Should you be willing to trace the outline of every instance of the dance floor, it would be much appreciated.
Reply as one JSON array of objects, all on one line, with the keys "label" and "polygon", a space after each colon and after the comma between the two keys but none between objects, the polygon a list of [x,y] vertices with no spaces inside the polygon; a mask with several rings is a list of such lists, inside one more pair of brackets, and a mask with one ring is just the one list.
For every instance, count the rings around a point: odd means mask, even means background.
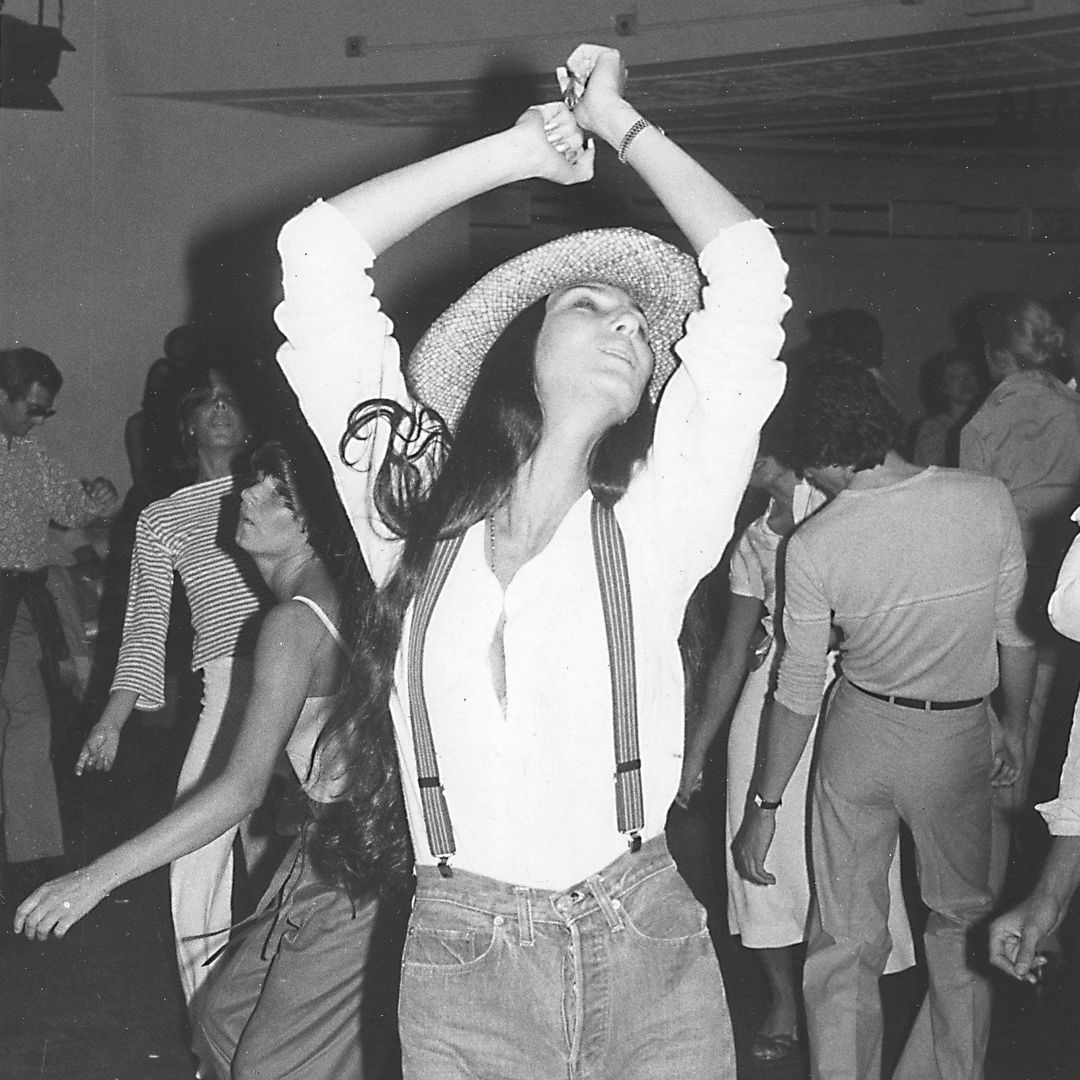
[{"label": "dance floor", "polygon": [[[165,873],[161,871],[117,890],[63,940],[38,944],[15,938],[10,931],[10,908],[4,904],[0,944],[0,1080],[193,1080],[193,1066],[186,1047],[185,1019],[173,965]],[[63,795],[71,861],[76,864],[150,822],[165,806],[178,751],[174,732],[133,721],[125,733],[123,752],[112,777],[64,781]],[[1080,979],[1075,964],[1039,990],[998,980],[987,1080],[1076,1080],[1080,1063]],[[767,1007],[764,984],[751,955],[725,933],[722,864],[709,806],[706,800],[679,827],[679,854],[687,875],[714,913],[714,936],[726,982],[739,1053],[739,1080],[800,1080],[808,1074],[799,1055],[779,1065],[755,1066],[747,1052]],[[886,1011],[886,1071],[892,1066],[921,991],[919,971],[888,977],[882,988]],[[1078,957],[1075,910],[1068,932]]]}]

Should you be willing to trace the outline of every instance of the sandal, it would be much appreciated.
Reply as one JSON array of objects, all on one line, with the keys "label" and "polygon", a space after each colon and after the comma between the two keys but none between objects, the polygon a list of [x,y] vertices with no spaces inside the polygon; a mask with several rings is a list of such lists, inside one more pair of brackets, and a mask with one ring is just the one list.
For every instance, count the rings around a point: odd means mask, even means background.
[{"label": "sandal", "polygon": [[795,1052],[799,1044],[798,1033],[782,1033],[770,1036],[759,1032],[755,1039],[750,1051],[751,1058],[756,1062],[763,1064],[770,1064],[786,1060]]}]

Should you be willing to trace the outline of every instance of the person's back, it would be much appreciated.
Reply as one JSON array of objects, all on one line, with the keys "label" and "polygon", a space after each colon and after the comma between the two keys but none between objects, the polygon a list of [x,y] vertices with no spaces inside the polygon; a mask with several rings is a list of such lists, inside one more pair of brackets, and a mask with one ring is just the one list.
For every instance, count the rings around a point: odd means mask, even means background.
[{"label": "person's back", "polygon": [[843,634],[843,669],[850,680],[867,689],[927,699],[976,697],[990,692],[996,678],[995,650],[999,613],[1014,610],[1019,598],[1015,591],[1024,557],[1018,541],[1016,518],[1005,487],[998,481],[955,470],[930,468],[886,487],[842,491],[830,505],[806,523],[791,540],[788,553],[785,629],[798,633],[801,606],[807,589],[821,589]]},{"label": "person's back", "polygon": [[1047,546],[1055,551],[1061,547],[1060,534],[1077,501],[1077,492],[1080,485],[1080,395],[1069,389],[1047,370],[1033,369],[1013,373],[1000,383],[961,433],[961,467],[1003,479],[1012,496],[1021,521],[1026,550],[1037,560]]}]

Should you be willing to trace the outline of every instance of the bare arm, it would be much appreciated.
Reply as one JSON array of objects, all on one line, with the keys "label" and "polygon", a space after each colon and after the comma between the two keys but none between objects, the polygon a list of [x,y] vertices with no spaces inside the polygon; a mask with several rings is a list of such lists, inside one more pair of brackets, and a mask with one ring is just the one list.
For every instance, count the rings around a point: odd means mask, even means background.
[{"label": "bare arm", "polygon": [[[765,800],[779,802],[796,767],[812,731],[817,716],[796,713],[775,699],[763,719],[759,743],[759,756],[751,786],[751,793],[756,792]],[[775,829],[775,811],[761,809],[748,799],[743,821],[732,846],[736,866],[741,876],[752,883],[765,885],[775,883],[775,877],[765,869],[765,862]]]},{"label": "bare arm", "polygon": [[84,742],[75,765],[76,775],[82,775],[85,769],[107,771],[111,769],[117,755],[121,732],[136,704],[137,695],[133,690],[113,690],[110,695],[105,708]]},{"label": "bare arm", "polygon": [[[542,178],[563,184],[575,184],[592,178],[592,152],[581,150],[580,134],[568,110],[559,103],[528,109],[511,128],[366,181],[328,200],[351,221],[377,255],[437,215],[477,195],[519,180]],[[564,154],[555,144],[567,145],[575,152]]]},{"label": "bare arm", "polygon": [[115,888],[199,848],[239,823],[262,802],[280,751],[289,738],[304,703],[314,670],[316,653],[325,633],[313,616],[294,605],[279,605],[265,617],[256,648],[253,686],[239,734],[223,773],[153,826],[83,868],[44,885],[20,905],[15,918],[15,931],[43,940],[52,932],[60,937]]},{"label": "bare arm", "polygon": [[[642,177],[698,253],[702,251],[721,229],[755,217],[726,188],[688,154],[654,127],[648,127],[634,138],[627,149],[626,161]],[[622,96],[627,72],[617,50],[587,44],[577,47],[567,61],[567,68],[586,84],[584,93],[573,112],[583,128],[594,133],[618,151],[626,132],[642,117]]]},{"label": "bare arm", "polygon": [[1072,897],[1080,883],[1080,836],[1056,836],[1042,874],[1034,891],[1028,899],[996,919],[991,925],[989,935],[990,960],[995,966],[1018,979],[1035,983],[1038,969],[1044,961],[1037,954],[1040,942],[1061,925]]},{"label": "bare arm", "polygon": [[1016,783],[1024,769],[1025,749],[1025,735],[1029,719],[1036,664],[1036,648],[1032,646],[1013,646],[999,645],[1000,686],[1002,697],[1002,707],[999,719],[1003,741],[996,751],[991,779],[995,786],[1009,786]]},{"label": "bare arm", "polygon": [[710,746],[727,720],[742,688],[747,674],[749,649],[755,630],[759,626],[764,606],[758,598],[732,594],[721,642],[709,671],[704,701],[698,723],[688,736],[677,800],[681,806],[686,806],[702,772]]}]

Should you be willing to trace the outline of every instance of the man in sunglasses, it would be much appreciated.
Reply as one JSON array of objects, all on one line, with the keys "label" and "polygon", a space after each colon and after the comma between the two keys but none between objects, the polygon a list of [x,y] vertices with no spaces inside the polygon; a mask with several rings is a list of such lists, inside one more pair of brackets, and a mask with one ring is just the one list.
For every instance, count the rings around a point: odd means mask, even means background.
[{"label": "man in sunglasses", "polygon": [[33,437],[33,430],[53,414],[53,402],[63,378],[49,356],[29,348],[0,349],[0,761],[0,811],[3,817],[4,851],[8,863],[5,899],[15,903],[38,883],[37,879],[55,874],[64,848],[50,749],[51,722],[46,684],[57,679],[58,663],[68,654],[55,604],[46,587],[48,525],[76,526],[113,514],[120,508],[116,490],[108,480],[80,481],[62,464],[51,459]]}]

